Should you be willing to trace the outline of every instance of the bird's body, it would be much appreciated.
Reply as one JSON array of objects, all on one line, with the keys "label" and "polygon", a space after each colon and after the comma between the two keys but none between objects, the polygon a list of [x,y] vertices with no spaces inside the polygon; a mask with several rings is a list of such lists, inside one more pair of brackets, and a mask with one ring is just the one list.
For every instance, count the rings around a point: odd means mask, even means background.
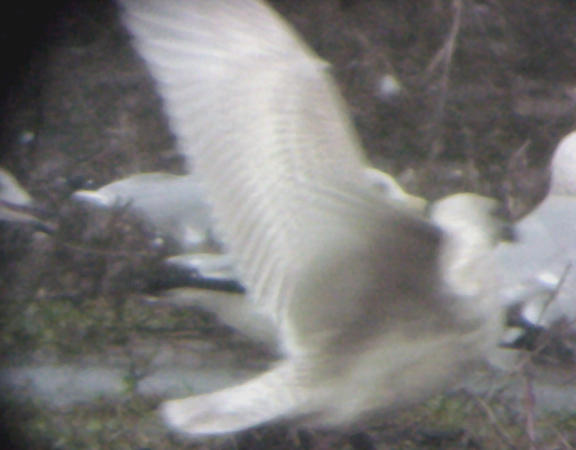
[{"label": "bird's body", "polygon": [[562,317],[572,321],[576,319],[576,294],[572,294],[576,281],[576,132],[570,134],[563,139],[554,153],[551,163],[551,182],[549,192],[539,205],[516,224],[516,238],[514,242],[502,242],[494,253],[493,258],[498,267],[501,288],[500,293],[506,303],[526,303],[528,320],[546,325]]},{"label": "bird's body", "polygon": [[265,315],[275,329],[284,355],[278,365],[256,378],[224,390],[164,403],[164,418],[176,429],[192,434],[215,434],[237,431],[270,421],[305,416],[317,423],[335,425],[353,422],[376,410],[390,410],[416,402],[451,385],[497,345],[500,320],[498,307],[487,317],[486,309],[473,306],[483,293],[462,296],[444,276],[441,254],[444,245],[441,229],[398,201],[381,199],[367,173],[368,162],[325,63],[305,45],[287,23],[264,3],[254,0],[123,0],[125,19],[137,47],[156,81],[179,145],[200,178],[219,233],[237,265],[237,273],[247,289],[247,297],[256,314]]},{"label": "bird's body", "polygon": [[127,205],[136,213],[152,224],[162,233],[171,235],[178,241],[185,250],[192,250],[206,245],[210,238],[211,221],[209,208],[204,199],[204,195],[201,190],[196,179],[193,175],[178,175],[166,173],[149,172],[133,175],[110,183],[96,190],[80,190],[75,192],[73,196],[76,200],[93,204],[99,207],[108,208]]}]

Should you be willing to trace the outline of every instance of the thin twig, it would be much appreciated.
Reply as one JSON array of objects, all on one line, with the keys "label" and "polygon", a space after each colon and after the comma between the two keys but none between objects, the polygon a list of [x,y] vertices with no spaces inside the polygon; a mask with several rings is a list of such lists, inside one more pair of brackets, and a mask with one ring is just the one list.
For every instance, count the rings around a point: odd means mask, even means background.
[{"label": "thin twig", "polygon": [[497,434],[500,438],[503,444],[507,447],[512,450],[516,450],[517,448],[512,442],[511,438],[506,432],[503,427],[499,424],[498,420],[494,412],[490,406],[479,396],[473,395],[472,397],[481,408],[487,415],[490,422],[494,428]]},{"label": "thin twig", "polygon": [[529,374],[524,374],[524,395],[525,417],[525,423],[526,433],[529,439],[530,443],[530,448],[534,450],[536,441],[535,432],[535,416],[534,412],[535,408],[535,398],[532,380]]},{"label": "thin twig", "polygon": [[435,71],[438,66],[441,66],[440,91],[439,97],[433,115],[431,123],[436,131],[430,140],[432,144],[429,160],[430,162],[436,160],[442,150],[437,142],[439,137],[442,133],[442,129],[441,125],[444,118],[448,92],[450,81],[450,75],[457,39],[461,26],[461,20],[463,5],[462,0],[453,0],[452,5],[454,12],[454,18],[448,35],[441,49],[438,51],[425,70],[429,77]]}]

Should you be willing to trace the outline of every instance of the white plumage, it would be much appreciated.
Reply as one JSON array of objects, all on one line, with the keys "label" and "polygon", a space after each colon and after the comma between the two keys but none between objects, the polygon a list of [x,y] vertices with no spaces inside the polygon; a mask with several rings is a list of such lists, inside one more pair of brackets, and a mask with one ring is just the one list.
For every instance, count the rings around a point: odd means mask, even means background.
[{"label": "white plumage", "polygon": [[108,208],[127,205],[130,209],[153,225],[160,233],[174,237],[185,250],[193,250],[206,245],[210,241],[211,221],[209,207],[204,199],[204,195],[194,175],[180,175],[152,172],[136,174],[108,184],[96,190],[78,190],[73,195],[74,199],[92,204],[98,207]]},{"label": "white plumage", "polygon": [[285,358],[276,367],[245,383],[217,392],[168,402],[163,406],[164,417],[173,427],[191,434],[213,434],[237,431],[269,421],[303,415],[320,424],[349,423],[373,411],[404,406],[447,387],[496,346],[500,324],[498,307],[491,315],[473,305],[480,295],[464,296],[443,278],[441,257],[442,239],[439,228],[419,218],[412,210],[378,196],[365,170],[369,165],[333,81],[327,63],[318,58],[275,12],[257,0],[123,0],[125,19],[137,47],[158,84],[172,128],[204,187],[219,232],[237,264],[237,270],[256,313],[266,315],[277,330]]}]

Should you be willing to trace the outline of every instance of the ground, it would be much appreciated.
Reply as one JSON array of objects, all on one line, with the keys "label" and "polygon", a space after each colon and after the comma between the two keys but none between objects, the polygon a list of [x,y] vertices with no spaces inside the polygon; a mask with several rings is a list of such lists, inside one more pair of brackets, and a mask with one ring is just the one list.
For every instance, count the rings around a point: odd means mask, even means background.
[{"label": "ground", "polygon": [[[186,348],[192,342],[211,342],[207,355],[225,353],[227,362],[251,360],[252,368],[260,367],[270,357],[202,313],[154,305],[141,301],[152,274],[172,244],[153,245],[149,227],[122,209],[109,214],[95,214],[71,202],[69,196],[79,186],[98,185],[138,172],[163,170],[181,173],[183,168],[145,68],[130,47],[113,4],[106,1],[68,2],[43,22],[22,4],[6,15],[0,39],[8,62],[19,69],[3,75],[1,165],[12,171],[59,225],[56,236],[49,238],[23,226],[0,225],[0,295],[3,300],[1,354],[8,368],[31,361],[56,365],[92,361],[111,366],[117,360],[128,367],[124,388],[116,400],[100,399],[78,405],[58,406],[33,400],[5,409],[17,438],[30,440],[27,448],[212,449],[443,448],[576,448],[576,418],[572,415],[531,415],[530,383],[521,376],[509,379],[519,390],[526,381],[526,404],[520,407],[498,391],[487,397],[458,392],[434,399],[423,406],[383,420],[365,434],[308,431],[292,426],[267,427],[237,436],[190,442],[167,432],[153,413],[161,397],[139,395],[136,387],[158,348]],[[546,162],[561,137],[576,127],[576,6],[571,0],[437,0],[426,2],[404,2],[397,0],[273,0],[274,6],[294,24],[313,48],[330,63],[371,160],[392,173],[411,191],[432,200],[462,189],[495,196],[505,204],[514,219],[528,211],[547,190]],[[19,51],[18,41],[35,45]],[[401,86],[396,91],[383,81]]]}]

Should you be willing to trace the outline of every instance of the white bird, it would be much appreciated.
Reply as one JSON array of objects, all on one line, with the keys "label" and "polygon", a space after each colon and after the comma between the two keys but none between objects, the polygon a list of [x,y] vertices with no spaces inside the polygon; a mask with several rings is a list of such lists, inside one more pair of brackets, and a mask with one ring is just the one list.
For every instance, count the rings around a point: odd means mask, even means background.
[{"label": "white bird", "polygon": [[[123,0],[125,19],[136,45],[157,82],[174,132],[203,184],[219,233],[237,264],[237,269],[255,313],[265,316],[277,331],[284,358],[267,372],[244,383],[221,391],[165,402],[162,415],[173,428],[194,435],[228,433],[276,420],[305,416],[313,423],[332,425],[351,423],[374,411],[391,410],[416,402],[451,386],[475,364],[483,361],[498,343],[501,321],[498,306],[485,307],[491,297],[462,295],[443,275],[441,230],[411,210],[377,195],[365,172],[369,164],[329,72],[328,64],[315,55],[280,16],[258,0]],[[465,248],[455,253],[468,254]]]},{"label": "white bird", "polygon": [[576,321],[576,295],[574,289],[576,284],[576,132],[572,132],[562,140],[555,151],[550,165],[551,180],[549,193],[537,207],[516,224],[517,239],[513,242],[502,242],[492,256],[499,267],[500,282],[502,286],[501,295],[508,304],[521,302],[525,303],[524,316],[532,322],[547,325],[562,317],[572,321]]},{"label": "white bird", "polygon": [[25,190],[14,176],[6,169],[0,167],[0,221],[29,223],[44,231],[49,231],[50,227],[39,218],[37,209],[29,193]]},{"label": "white bird", "polygon": [[208,244],[211,239],[211,226],[210,209],[204,199],[204,195],[194,175],[178,175],[167,173],[158,173],[152,172],[132,175],[123,179],[115,181],[96,190],[78,190],[73,195],[74,199],[105,208],[127,205],[137,214],[152,224],[163,234],[173,236],[184,249],[189,251],[200,248]]}]

